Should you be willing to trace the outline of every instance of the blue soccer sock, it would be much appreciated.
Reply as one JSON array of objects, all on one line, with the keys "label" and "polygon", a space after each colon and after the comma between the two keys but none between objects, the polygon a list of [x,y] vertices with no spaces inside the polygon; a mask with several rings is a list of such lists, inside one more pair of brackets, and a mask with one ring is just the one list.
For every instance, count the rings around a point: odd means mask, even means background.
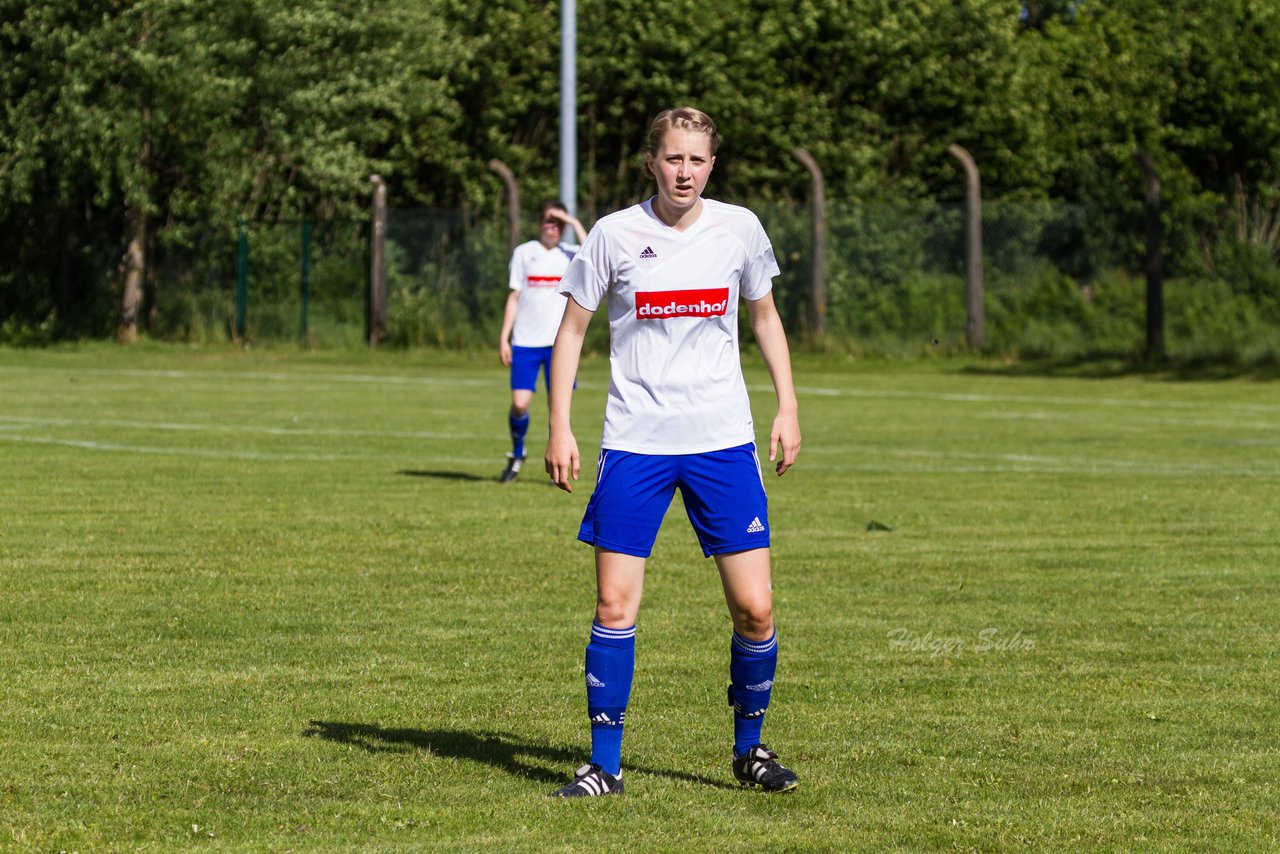
[{"label": "blue soccer sock", "polygon": [[731,679],[730,700],[734,710],[734,755],[738,756],[760,743],[765,712],[769,704],[777,662],[777,636],[776,631],[765,641],[750,641],[734,631],[731,645],[730,674]]},{"label": "blue soccer sock", "polygon": [[509,426],[513,449],[513,456],[517,459],[525,458],[525,439],[530,423],[530,417],[527,411],[523,416],[517,416],[513,411],[509,411]]},{"label": "blue soccer sock", "polygon": [[593,621],[590,641],[586,649],[585,674],[588,713],[591,723],[592,754],[591,761],[616,777],[621,771],[620,759],[626,707],[628,703],[634,674],[635,652],[635,626],[624,629],[609,629]]}]

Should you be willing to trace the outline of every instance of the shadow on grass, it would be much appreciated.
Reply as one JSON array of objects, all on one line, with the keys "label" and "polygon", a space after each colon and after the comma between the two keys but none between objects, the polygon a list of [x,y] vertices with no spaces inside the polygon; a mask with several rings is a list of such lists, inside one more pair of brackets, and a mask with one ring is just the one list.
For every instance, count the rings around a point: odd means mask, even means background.
[{"label": "shadow on grass", "polygon": [[[535,744],[508,733],[476,732],[403,728],[385,728],[377,725],[313,720],[303,733],[303,737],[315,737],[359,747],[370,752],[404,752],[415,749],[434,755],[482,762],[514,775],[549,784],[565,783],[573,769],[584,760],[580,751],[543,744]],[[628,764],[628,771],[719,788],[736,789],[736,784],[687,773]]]},{"label": "shadow on grass", "polygon": [[470,473],[453,471],[423,470],[400,470],[396,474],[407,477],[426,478],[477,482],[484,481],[496,481],[496,478],[478,476]]}]

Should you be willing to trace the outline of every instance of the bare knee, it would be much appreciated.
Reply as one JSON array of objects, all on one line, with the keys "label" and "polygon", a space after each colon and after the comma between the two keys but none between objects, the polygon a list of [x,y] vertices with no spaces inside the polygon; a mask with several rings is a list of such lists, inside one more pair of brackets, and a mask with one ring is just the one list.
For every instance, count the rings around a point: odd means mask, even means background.
[{"label": "bare knee", "polygon": [[733,615],[734,629],[741,636],[749,640],[758,641],[767,640],[772,635],[774,627],[771,602],[752,603],[742,606]]},{"label": "bare knee", "polygon": [[627,585],[618,585],[606,584],[598,587],[595,619],[598,624],[608,628],[627,628],[635,624],[639,608],[638,592]]},{"label": "bare knee", "polygon": [[602,595],[598,597],[595,614],[595,620],[598,624],[607,628],[627,628],[635,624],[637,609],[624,599],[619,597],[610,597]]}]

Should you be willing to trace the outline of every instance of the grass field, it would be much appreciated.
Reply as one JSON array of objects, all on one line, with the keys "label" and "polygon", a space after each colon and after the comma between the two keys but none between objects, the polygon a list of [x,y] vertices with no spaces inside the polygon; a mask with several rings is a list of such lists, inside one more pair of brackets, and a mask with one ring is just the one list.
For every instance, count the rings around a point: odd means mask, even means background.
[{"label": "grass field", "polygon": [[[505,374],[493,357],[415,353],[277,353],[96,346],[53,351],[0,351],[0,849],[455,850],[1275,850],[1280,847],[1280,622],[1280,383],[1010,375],[998,366],[963,363],[867,364],[809,356],[796,360],[805,442],[798,467],[770,484],[781,664],[765,735],[803,779],[797,794],[773,798],[734,787],[727,764],[731,716],[724,702],[730,627],[712,563],[701,558],[677,498],[650,565],[624,753],[627,795],[580,804],[546,799],[589,750],[580,668],[594,597],[589,549],[573,540],[590,489],[607,376],[602,360],[584,362],[575,422],[587,465],[573,496],[549,488],[539,466],[510,487],[495,483],[505,449]],[[746,360],[758,424],[767,430],[773,396],[758,358]],[[540,456],[545,401],[537,399],[533,449]]]}]

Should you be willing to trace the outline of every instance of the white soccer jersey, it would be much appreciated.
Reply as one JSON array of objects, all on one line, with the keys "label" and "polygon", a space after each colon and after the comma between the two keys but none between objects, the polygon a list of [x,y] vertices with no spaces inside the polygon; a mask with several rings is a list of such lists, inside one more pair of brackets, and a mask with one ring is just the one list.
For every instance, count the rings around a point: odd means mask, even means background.
[{"label": "white soccer jersey", "polygon": [[570,266],[558,290],[593,312],[607,293],[611,343],[611,384],[606,407],[602,444],[603,448],[662,455],[709,452],[755,441],[754,430],[739,356],[738,307],[740,297],[753,300],[767,296],[779,271],[769,239],[755,215],[748,209],[704,199],[700,218],[683,233],[668,226],[653,213],[651,200],[599,219]]},{"label": "white soccer jersey", "polygon": [[535,240],[524,243],[517,247],[511,258],[509,288],[520,293],[511,341],[514,346],[531,347],[548,347],[553,345],[567,300],[556,291],[563,276],[579,246],[563,243],[549,250],[540,242]]}]

